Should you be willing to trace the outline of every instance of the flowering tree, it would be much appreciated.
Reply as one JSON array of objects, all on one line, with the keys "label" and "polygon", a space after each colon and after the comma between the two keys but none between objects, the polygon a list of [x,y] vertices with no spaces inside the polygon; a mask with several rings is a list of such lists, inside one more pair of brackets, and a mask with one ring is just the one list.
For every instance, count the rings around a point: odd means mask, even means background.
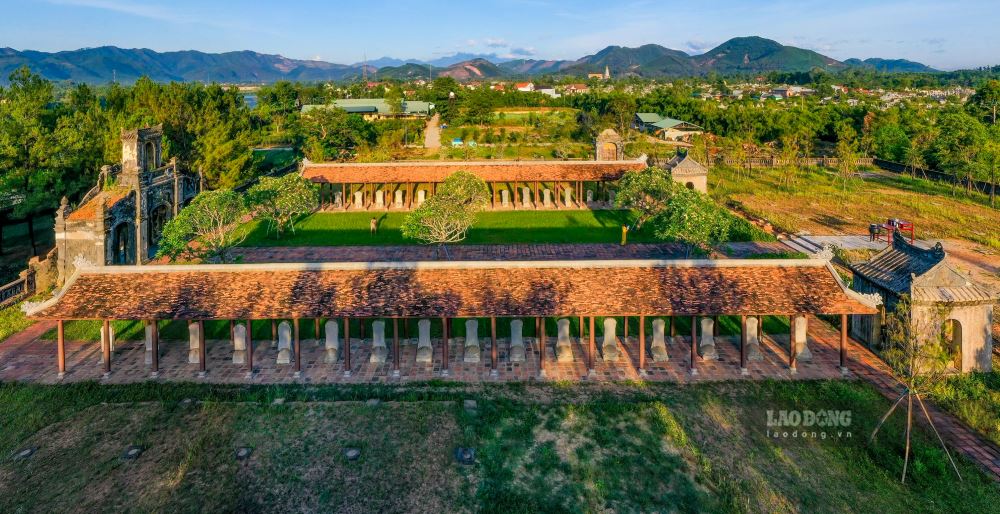
[{"label": "flowering tree", "polygon": [[230,250],[244,240],[247,235],[247,231],[238,229],[238,224],[248,211],[241,195],[228,188],[200,193],[189,206],[180,211],[177,216],[166,223],[159,242],[157,257],[169,257],[172,261],[180,258],[189,259],[207,259],[227,262],[231,261]]},{"label": "flowering tree", "polygon": [[274,231],[276,238],[280,238],[284,230],[291,230],[294,234],[294,222],[298,217],[311,211],[316,208],[318,201],[316,185],[294,173],[276,178],[264,177],[248,191],[248,200],[251,208],[256,216],[268,223],[268,233]]},{"label": "flowering tree", "polygon": [[696,249],[707,252],[711,250],[711,246],[727,240],[732,222],[732,217],[708,196],[671,180],[671,192],[669,201],[664,209],[649,221],[654,228],[654,235],[660,239],[680,241],[688,244],[687,253],[689,257],[692,249]]},{"label": "flowering tree", "polygon": [[638,215],[635,224],[636,230],[641,229],[644,223],[661,213],[667,208],[674,190],[673,181],[667,172],[658,168],[650,167],[640,171],[632,171],[625,173],[619,182],[619,187],[615,199],[616,205],[634,210]]},{"label": "flowering tree", "polygon": [[401,230],[404,237],[418,240],[425,244],[437,244],[441,245],[458,242],[464,240],[468,230],[475,223],[477,214],[487,206],[489,199],[489,192],[485,183],[478,177],[468,172],[460,171],[451,175],[439,186],[436,194],[427,199],[424,203],[405,218]]}]

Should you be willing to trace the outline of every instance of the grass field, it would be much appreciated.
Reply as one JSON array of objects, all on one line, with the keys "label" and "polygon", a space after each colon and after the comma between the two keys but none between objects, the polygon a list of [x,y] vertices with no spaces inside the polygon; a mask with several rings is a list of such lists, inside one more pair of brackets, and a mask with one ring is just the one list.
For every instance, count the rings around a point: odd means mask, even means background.
[{"label": "grass field", "polygon": [[751,213],[767,219],[777,227],[789,232],[808,231],[815,233],[842,233],[866,235],[869,223],[882,222],[889,218],[898,218],[914,222],[918,237],[927,239],[944,238],[964,239],[1000,250],[1000,232],[997,228],[1000,211],[989,207],[987,196],[976,193],[970,195],[961,190],[955,192],[949,184],[888,173],[880,173],[870,178],[854,180],[846,191],[837,177],[831,172],[812,169],[799,171],[792,186],[782,184],[780,171],[767,169],[754,171],[751,178],[727,168],[715,167],[709,175],[711,194],[721,201],[735,201]]},{"label": "grass field", "polygon": [[[608,210],[569,210],[565,211],[519,211],[482,213],[462,244],[593,243],[619,243],[621,235],[621,225],[632,223],[633,217],[628,211]],[[241,246],[325,246],[348,245],[398,245],[415,244],[415,241],[403,238],[399,230],[405,214],[401,213],[317,213],[307,216],[298,222],[294,234],[288,233],[278,240],[266,233],[266,225],[256,221],[249,223],[245,228],[251,232]],[[743,220],[735,218],[732,241],[767,240],[773,239]],[[629,242],[656,242],[650,230],[629,232]],[[379,232],[374,236],[370,234],[369,223],[372,217],[379,218]]]},{"label": "grass field", "polygon": [[33,322],[27,319],[21,310],[21,302],[8,307],[0,309],[0,344],[12,335],[17,333],[29,327]]},{"label": "grass field", "polygon": [[[0,384],[0,454],[10,456],[25,448],[37,448],[31,458],[0,460],[0,512],[201,511],[286,512],[835,512],[989,512],[1000,502],[1000,486],[961,459],[962,483],[950,475],[944,456],[922,429],[916,432],[911,475],[900,485],[903,423],[893,417],[876,445],[868,446],[866,437],[888,402],[861,382],[748,382],[695,385],[494,385],[471,388],[457,384],[434,383],[399,386],[221,386],[150,383],[125,386]],[[851,426],[829,431],[829,437],[775,439],[767,433],[767,410],[850,410]],[[478,456],[473,466],[458,465],[452,457],[455,447],[475,447]],[[121,458],[129,444],[146,449],[135,461]],[[358,461],[347,461],[341,452],[348,447],[361,449]],[[253,448],[247,460],[235,459],[239,447]],[[464,410],[463,399],[477,400],[476,411]],[[370,397],[383,400],[378,406],[364,404]]]},{"label": "grass field", "polygon": [[937,384],[931,389],[934,400],[942,407],[998,445],[1000,445],[1000,357],[995,355],[993,361],[993,373],[971,373],[954,376]]}]

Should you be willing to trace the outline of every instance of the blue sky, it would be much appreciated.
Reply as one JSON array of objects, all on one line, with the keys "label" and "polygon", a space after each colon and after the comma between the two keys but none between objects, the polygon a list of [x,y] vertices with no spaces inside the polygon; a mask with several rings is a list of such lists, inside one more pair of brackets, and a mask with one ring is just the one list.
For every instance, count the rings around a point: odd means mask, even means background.
[{"label": "blue sky", "polygon": [[812,49],[838,59],[853,57],[910,58],[945,70],[1000,63],[1000,1],[996,0],[838,0],[677,1],[669,0],[476,0],[459,2],[366,0],[346,2],[313,0],[272,2],[217,0],[0,0],[0,46],[48,51],[107,45],[151,48],[158,51],[190,49],[215,52],[247,49],[290,57],[348,63],[385,56],[430,59],[459,52],[468,52],[552,59],[579,58],[611,44],[634,46],[651,42],[692,53],[702,53],[730,37],[758,34],[786,44]]}]

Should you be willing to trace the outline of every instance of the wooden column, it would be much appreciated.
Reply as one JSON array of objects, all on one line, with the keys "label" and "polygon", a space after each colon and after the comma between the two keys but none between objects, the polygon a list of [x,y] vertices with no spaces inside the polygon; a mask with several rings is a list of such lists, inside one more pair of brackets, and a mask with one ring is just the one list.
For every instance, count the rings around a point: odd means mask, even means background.
[{"label": "wooden column", "polygon": [[623,316],[623,337],[627,342],[628,334],[628,318],[627,316]]},{"label": "wooden column", "polygon": [[158,375],[159,367],[159,353],[158,349],[159,339],[159,335],[158,320],[150,320],[151,326],[151,375],[154,377]]},{"label": "wooden column", "polygon": [[399,319],[394,317],[393,320],[393,364],[392,368],[395,375],[399,375],[400,363],[400,352],[399,329]]},{"label": "wooden column", "polygon": [[843,373],[847,373],[847,351],[848,329],[848,314],[841,314],[840,339],[840,366]]},{"label": "wooden column", "polygon": [[230,341],[236,342],[235,341],[235,324],[234,320],[230,320],[229,322],[230,334]]},{"label": "wooden column", "polygon": [[[248,319],[247,322],[247,363],[248,375],[253,374],[253,357],[254,351],[253,338],[252,319]],[[156,356],[154,352],[154,361],[155,363]]]},{"label": "wooden column", "polygon": [[513,207],[516,210],[519,203],[519,193],[518,182],[516,181],[514,182],[513,183],[513,198],[514,202]]},{"label": "wooden column", "polygon": [[534,183],[533,204],[534,208],[538,210],[539,203],[538,192],[539,188],[539,184],[536,180]]},{"label": "wooden column", "polygon": [[589,325],[588,362],[589,371],[595,370],[596,358],[595,327],[595,317],[591,316],[589,320]]},{"label": "wooden column", "polygon": [[741,316],[741,331],[740,354],[741,372],[744,373],[747,371],[747,342],[748,338],[747,329],[747,317],[745,314]]},{"label": "wooden column", "polygon": [[498,374],[498,352],[497,329],[496,316],[490,318],[491,330],[491,369],[494,375]]},{"label": "wooden column", "polygon": [[720,316],[714,316],[713,319],[713,337],[718,337],[720,332],[719,323]]},{"label": "wooden column", "polygon": [[299,318],[295,318],[293,318],[293,349],[295,360],[294,368],[296,374],[301,374],[301,349],[300,326]]},{"label": "wooden column", "polygon": [[104,319],[102,327],[102,337],[101,339],[104,369],[105,374],[110,374],[111,368],[111,358],[110,339],[111,335],[110,328],[110,321]]},{"label": "wooden column", "polygon": [[489,185],[491,192],[491,205],[493,210],[497,209],[496,208],[496,183],[494,182],[490,182]]},{"label": "wooden column", "polygon": [[415,187],[413,183],[408,183],[406,195],[407,195],[406,207],[409,211],[412,207],[412,199],[415,191]]},{"label": "wooden column", "polygon": [[63,320],[57,320],[57,365],[59,377],[63,377],[66,371],[65,352],[65,345],[64,322]]},{"label": "wooden column", "polygon": [[669,336],[671,339],[671,343],[673,340],[676,336],[676,327],[675,318],[676,317],[672,316],[668,318],[669,328]]},{"label": "wooden column", "polygon": [[579,325],[578,332],[579,340],[581,345],[584,340],[585,336],[585,320],[583,316],[579,316],[578,319]]},{"label": "wooden column", "polygon": [[342,321],[343,325],[344,351],[344,366],[345,374],[350,374],[352,369],[351,364],[351,354],[350,331],[350,318],[344,317]]},{"label": "wooden column", "polygon": [[203,376],[206,372],[207,367],[206,362],[206,353],[207,355],[205,340],[204,320],[197,321],[199,333],[199,374]]},{"label": "wooden column", "polygon": [[541,317],[535,317],[535,333],[537,341],[539,356],[539,366],[540,374],[544,374],[545,364],[545,348],[544,325]]},{"label": "wooden column", "polygon": [[795,315],[793,314],[789,316],[789,326],[790,324],[789,332],[790,336],[789,351],[789,366],[790,372],[794,373],[796,372],[795,351],[795,332],[796,324]]},{"label": "wooden column", "polygon": [[320,333],[321,335],[321,318],[316,317],[314,321],[314,336],[317,344],[321,344],[320,343],[322,339]]},{"label": "wooden column", "polygon": [[645,317],[641,315],[638,317],[639,321],[639,366],[641,374],[645,372],[646,363],[645,346]]},{"label": "wooden column", "polygon": [[273,345],[277,340],[277,321],[272,319],[271,322],[271,339]]},{"label": "wooden column", "polygon": [[359,336],[362,341],[364,340],[366,332],[365,327],[365,318],[361,317],[363,318],[358,318],[359,320]]},{"label": "wooden column", "polygon": [[346,182],[341,184],[342,194],[342,202],[341,209],[346,210],[348,204],[347,201],[348,194]]},{"label": "wooden column", "polygon": [[443,326],[442,333],[443,331],[442,352],[442,373],[447,374],[449,362],[449,357],[448,352],[449,348],[450,326],[450,319],[443,316],[442,321]]},{"label": "wooden column", "polygon": [[691,335],[690,358],[690,371],[692,375],[698,375],[697,366],[697,360],[698,356],[697,351],[697,316],[691,316]]}]

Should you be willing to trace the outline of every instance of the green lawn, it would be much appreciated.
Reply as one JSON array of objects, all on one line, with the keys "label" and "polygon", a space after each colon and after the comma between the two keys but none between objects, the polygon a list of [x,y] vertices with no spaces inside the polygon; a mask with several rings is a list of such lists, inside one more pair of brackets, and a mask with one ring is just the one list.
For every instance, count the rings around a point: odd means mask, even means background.
[{"label": "green lawn", "polygon": [[[765,381],[678,386],[666,384],[617,384],[487,385],[470,390],[466,385],[438,382],[400,386],[256,386],[152,383],[106,386],[89,383],[52,386],[0,383],[0,455],[9,456],[24,448],[38,448],[28,460],[0,459],[0,511],[329,512],[853,512],[991,512],[1000,500],[1000,487],[963,459],[958,460],[965,480],[959,483],[948,469],[945,456],[922,429],[915,434],[910,477],[901,485],[903,421],[892,417],[876,445],[868,446],[866,437],[889,403],[867,385],[849,381]],[[850,410],[851,426],[814,438],[776,439],[768,435],[767,410]],[[476,464],[462,467],[452,459],[455,447],[475,447]],[[133,462],[120,457],[131,443],[146,448]],[[341,452],[348,447],[361,449],[360,460],[348,462]],[[234,457],[238,447],[252,447],[252,455],[242,462]],[[474,413],[462,409],[464,398],[478,401]],[[363,402],[372,397],[383,401],[374,407]]]},{"label": "green lawn", "polygon": [[996,444],[1000,445],[1000,357],[994,356],[992,373],[969,373],[955,376],[937,384],[931,390],[932,397],[939,405],[985,436]]},{"label": "green lawn", "polygon": [[[463,244],[599,243],[616,243],[620,241],[622,224],[632,224],[632,214],[626,211],[614,210],[569,210],[565,211],[519,211],[482,213]],[[244,228],[250,232],[242,247],[275,246],[403,245],[416,243],[402,237],[399,228],[404,218],[404,213],[323,213],[310,214],[296,223],[295,233],[288,233],[279,240],[267,234],[266,225],[258,221],[251,222]],[[769,240],[769,236],[739,218],[735,218],[732,241]],[[646,230],[629,232],[629,242],[655,242],[652,231]],[[372,216],[379,219],[378,235],[370,235],[369,223]]]},{"label": "green lawn", "polygon": [[21,303],[18,303],[0,310],[0,344],[12,335],[17,333],[29,327],[33,322],[27,319],[21,309]]}]

